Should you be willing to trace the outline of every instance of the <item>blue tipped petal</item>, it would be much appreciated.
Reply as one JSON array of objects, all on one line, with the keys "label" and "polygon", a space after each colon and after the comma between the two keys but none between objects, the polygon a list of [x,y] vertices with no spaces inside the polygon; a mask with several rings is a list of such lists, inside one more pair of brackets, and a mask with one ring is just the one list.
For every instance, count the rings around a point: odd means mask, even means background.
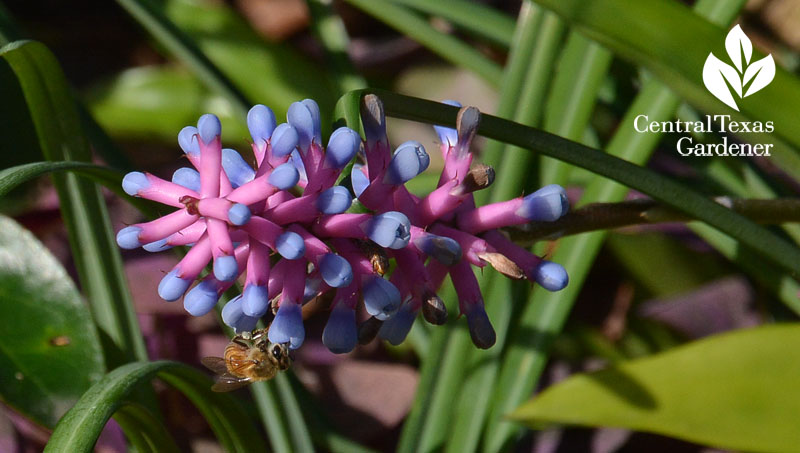
[{"label": "blue tipped petal", "polygon": [[219,292],[218,283],[212,280],[203,280],[196,286],[189,291],[184,298],[184,307],[187,312],[194,316],[201,316],[211,311],[216,304],[219,298]]},{"label": "blue tipped petal", "polygon": [[316,202],[317,209],[324,214],[337,214],[345,212],[350,208],[352,201],[352,197],[349,191],[343,186],[334,186],[322,192]]},{"label": "blue tipped petal", "polygon": [[302,158],[297,150],[294,150],[291,155],[290,162],[295,166],[299,173],[301,179],[307,181],[308,179],[304,164]]},{"label": "blue tipped petal", "polygon": [[218,136],[221,134],[221,124],[219,118],[213,114],[204,114],[199,118],[197,126],[198,133],[202,141],[207,144],[214,140]]},{"label": "blue tipped petal", "polygon": [[390,211],[374,216],[367,228],[367,234],[370,239],[379,245],[386,248],[399,249],[405,247],[408,243],[410,239],[410,222],[404,214],[396,211]]},{"label": "blue tipped petal", "polygon": [[221,316],[224,323],[230,327],[234,327],[244,315],[242,308],[242,295],[239,295],[227,302],[222,309]]},{"label": "blue tipped petal", "polygon": [[244,314],[237,322],[236,324],[232,326],[237,334],[244,332],[251,332],[256,329],[259,318],[255,317],[251,317]]},{"label": "blue tipped petal", "polygon": [[195,138],[198,133],[198,129],[193,126],[186,126],[179,132],[178,137],[178,141],[179,145],[184,152],[184,153],[189,154],[194,156],[199,154],[199,144]]},{"label": "blue tipped petal", "polygon": [[175,269],[163,277],[158,286],[158,293],[161,298],[169,302],[177,300],[184,294],[191,284],[193,280],[186,279],[182,279],[177,276],[179,270]]},{"label": "blue tipped petal", "polygon": [[173,173],[172,182],[199,193],[200,189],[200,174],[194,169],[186,167],[183,167],[178,169]]},{"label": "blue tipped petal", "polygon": [[462,250],[460,244],[452,238],[430,234],[426,234],[415,241],[415,245],[424,253],[436,259],[447,266],[451,266],[457,263],[462,258]]},{"label": "blue tipped petal", "polygon": [[158,252],[170,249],[173,247],[171,245],[167,245],[168,237],[160,240],[149,243],[142,246],[143,249],[149,252]]},{"label": "blue tipped petal", "polygon": [[320,278],[312,277],[307,277],[305,283],[303,299],[303,303],[309,302],[320,293],[319,288],[322,281]]},{"label": "blue tipped petal", "polygon": [[347,165],[353,158],[359,149],[361,142],[361,138],[358,133],[351,129],[346,127],[342,127],[333,132],[328,142],[326,150],[326,158],[328,162],[332,167],[340,169]]},{"label": "blue tipped petal", "polygon": [[[301,102],[294,102],[289,108],[287,114],[287,122],[296,129],[298,136],[298,145],[303,150],[308,149],[315,136],[315,131],[320,128],[315,126],[315,119],[313,113],[308,106]],[[317,113],[317,121],[320,119]]]},{"label": "blue tipped petal", "polygon": [[295,149],[298,144],[299,137],[296,129],[286,122],[277,126],[273,132],[270,141],[273,156],[278,157],[282,157],[288,155]]},{"label": "blue tipped petal", "polygon": [[369,186],[370,182],[368,176],[362,171],[363,165],[359,164],[354,164],[351,171],[351,181],[354,193],[356,194],[356,197],[360,196],[363,191]]},{"label": "blue tipped petal", "polygon": [[229,148],[224,148],[222,151],[222,156],[221,160],[222,166],[233,188],[236,188],[254,179],[256,172],[244,159],[237,151]]},{"label": "blue tipped petal", "polygon": [[139,235],[142,230],[140,227],[133,226],[129,226],[122,229],[117,233],[116,237],[116,241],[119,246],[124,249],[133,249],[143,246],[139,240]]},{"label": "blue tipped petal", "polygon": [[[434,129],[438,136],[441,143],[448,144],[453,147],[457,142],[458,135],[455,129],[443,126],[433,125]],[[459,102],[452,100],[445,100],[441,103],[461,108],[462,106]]]},{"label": "blue tipped petal", "polygon": [[315,143],[321,145],[321,121],[320,110],[318,104],[312,99],[304,99],[301,103],[307,108],[311,114],[313,121],[313,138]]},{"label": "blue tipped petal", "polygon": [[233,281],[238,275],[238,265],[234,256],[225,255],[217,257],[213,261],[213,273],[217,280],[224,281]]},{"label": "blue tipped petal", "polygon": [[541,188],[533,193],[524,197],[522,206],[516,212],[517,215],[535,221],[554,221],[566,214],[569,209],[569,203],[564,188],[556,184],[552,184]]},{"label": "blue tipped petal", "polygon": [[403,184],[418,175],[428,167],[430,160],[429,156],[422,145],[416,141],[409,141],[400,145],[395,152],[393,157],[389,165],[386,177],[386,182],[392,184]]},{"label": "blue tipped petal", "polygon": [[569,279],[568,275],[564,267],[556,263],[548,261],[542,261],[536,269],[535,279],[538,284],[549,291],[557,291],[561,290],[567,286]]},{"label": "blue tipped petal", "polygon": [[356,347],[358,334],[354,310],[338,303],[332,310],[323,332],[322,339],[323,344],[333,353],[339,354],[351,352]]},{"label": "blue tipped petal", "polygon": [[402,343],[407,336],[416,318],[416,313],[411,311],[406,304],[393,316],[385,321],[381,326],[378,332],[378,336],[383,339],[396,346]]},{"label": "blue tipped petal", "polygon": [[288,162],[278,166],[273,170],[268,178],[269,183],[280,190],[286,190],[295,186],[299,180],[299,172],[293,163]]},{"label": "blue tipped petal", "polygon": [[305,244],[302,238],[299,234],[289,231],[287,231],[278,236],[276,240],[276,248],[278,253],[283,257],[290,260],[300,259],[305,253]]},{"label": "blue tipped petal", "polygon": [[274,114],[271,109],[263,105],[259,104],[252,107],[247,114],[247,123],[249,131],[254,142],[258,147],[263,146],[271,136],[276,126],[276,119]]},{"label": "blue tipped petal", "polygon": [[234,225],[239,226],[246,224],[250,219],[252,214],[249,208],[245,205],[241,203],[236,203],[229,209],[228,214],[228,218],[230,222]]},{"label": "blue tipped petal", "polygon": [[392,316],[400,307],[401,296],[397,288],[390,282],[378,276],[374,276],[368,283],[363,286],[362,293],[366,310],[371,315],[380,320],[385,320]]},{"label": "blue tipped petal", "polygon": [[268,295],[268,291],[266,287],[251,284],[246,286],[243,293],[243,297],[242,310],[245,315],[252,317],[259,318],[265,314],[269,307],[270,303]]},{"label": "blue tipped petal", "polygon": [[303,343],[305,334],[300,306],[296,304],[284,301],[280,306],[270,327],[268,333],[268,338],[271,343],[288,343],[290,349],[298,349]]},{"label": "blue tipped petal", "polygon": [[473,308],[470,312],[466,313],[468,327],[472,341],[478,347],[482,349],[487,349],[494,345],[496,341],[496,334],[483,306],[478,306]]},{"label": "blue tipped petal", "polygon": [[122,185],[123,189],[128,195],[137,196],[139,191],[146,189],[151,185],[145,174],[141,172],[130,172],[123,177]]},{"label": "blue tipped petal", "polygon": [[325,283],[332,287],[338,288],[347,286],[352,282],[353,276],[352,268],[350,264],[345,258],[333,253],[329,253],[322,257],[319,265],[320,273]]}]

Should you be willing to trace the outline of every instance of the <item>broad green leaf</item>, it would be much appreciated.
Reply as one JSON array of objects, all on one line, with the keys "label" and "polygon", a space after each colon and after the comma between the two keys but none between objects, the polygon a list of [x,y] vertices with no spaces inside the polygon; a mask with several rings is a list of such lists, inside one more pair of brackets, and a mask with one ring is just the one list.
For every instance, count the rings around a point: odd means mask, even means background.
[{"label": "broad green leaf", "polygon": [[[264,451],[266,447],[258,433],[244,411],[230,395],[212,392],[210,388],[212,383],[206,376],[192,368],[176,362],[160,361],[156,362],[135,362],[119,367],[109,373],[89,389],[58,423],[44,452],[91,452],[105,424],[117,410],[129,406],[131,394],[138,388],[149,383],[156,375],[186,396],[205,417],[224,449],[229,452],[241,452]],[[151,434],[159,434],[156,429]],[[130,412],[122,415],[129,416]]]},{"label": "broad green leaf", "polygon": [[0,333],[0,399],[43,426],[53,427],[59,419],[93,383],[101,378],[105,368],[99,339],[87,307],[72,281],[60,264],[32,234],[8,217],[0,216]]},{"label": "broad green leaf", "polygon": [[750,451],[795,452],[800,444],[800,432],[797,428],[797,415],[800,411],[800,395],[795,391],[800,377],[800,349],[790,346],[800,343],[800,324],[784,324],[739,331],[709,338],[653,356],[624,363],[616,367],[590,374],[579,374],[549,388],[514,412],[511,417],[536,428],[551,423],[590,426],[611,426],[658,433],[727,449]]},{"label": "broad green leaf", "polygon": [[4,195],[22,183],[40,176],[54,172],[71,171],[88,177],[110,188],[113,186],[121,186],[121,173],[115,170],[102,166],[84,162],[61,161],[59,162],[34,162],[0,170],[0,196]]},{"label": "broad green leaf", "polygon": [[221,96],[212,94],[190,73],[175,65],[168,65],[139,67],[126,70],[92,89],[87,95],[89,107],[104,129],[115,136],[127,138],[150,140],[156,138],[169,143],[175,143],[176,157],[179,152],[176,139],[178,133],[184,126],[195,123],[200,115],[212,111],[218,115],[223,125],[223,142],[244,143],[249,136],[242,117],[229,109],[218,109],[226,102]]},{"label": "broad green leaf", "polygon": [[[96,323],[130,359],[146,357],[146,352],[123,271],[121,257],[113,236],[107,211],[102,195],[96,185],[73,174],[54,174],[53,178],[59,197],[61,210],[69,235],[70,243],[83,290],[87,295]],[[14,99],[20,103],[0,110],[0,121],[9,116],[27,116],[34,127],[39,148],[48,161],[91,161],[91,155],[86,138],[83,133],[73,97],[62,71],[52,53],[40,43],[29,41],[17,41],[0,49],[0,85],[15,93]]]}]

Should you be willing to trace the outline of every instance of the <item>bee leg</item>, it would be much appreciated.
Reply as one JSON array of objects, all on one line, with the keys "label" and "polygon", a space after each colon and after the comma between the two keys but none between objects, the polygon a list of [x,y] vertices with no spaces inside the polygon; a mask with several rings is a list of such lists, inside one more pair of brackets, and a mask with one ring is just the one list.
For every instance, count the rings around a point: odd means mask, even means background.
[{"label": "bee leg", "polygon": [[240,338],[246,340],[251,340],[252,338],[252,332],[246,331],[238,335],[233,339]]},{"label": "bee leg", "polygon": [[250,345],[247,342],[245,338],[239,336],[232,338],[231,342],[236,344],[243,348],[249,348]]}]

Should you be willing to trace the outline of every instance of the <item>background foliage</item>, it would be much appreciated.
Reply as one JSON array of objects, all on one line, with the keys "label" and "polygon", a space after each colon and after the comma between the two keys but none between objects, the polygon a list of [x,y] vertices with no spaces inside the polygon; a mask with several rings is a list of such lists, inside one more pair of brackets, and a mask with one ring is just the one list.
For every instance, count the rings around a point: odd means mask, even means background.
[{"label": "background foliage", "polygon": [[[622,1],[314,0],[250,1],[152,0],[82,1],[69,4],[11,1],[0,4],[0,198],[0,399],[0,451],[90,451],[95,445],[143,451],[181,451],[220,447],[228,451],[349,451],[594,451],[637,450],[698,451],[707,446],[753,451],[793,451],[798,440],[794,423],[800,400],[793,386],[800,374],[796,353],[800,255],[797,205],[800,137],[797,22],[800,6],[795,0]],[[574,210],[600,202],[599,213],[620,212],[623,200],[649,197],[658,202],[642,212],[647,224],[612,230],[591,216],[588,231],[535,244],[534,249],[567,267],[571,285],[555,294],[487,272],[480,278],[489,314],[498,333],[497,344],[488,351],[474,349],[462,319],[436,328],[417,322],[404,346],[371,343],[344,357],[333,356],[312,340],[300,351],[295,370],[231,396],[211,393],[210,380],[197,370],[200,356],[220,354],[229,336],[213,316],[193,320],[155,295],[157,282],[175,259],[118,251],[112,234],[122,226],[157,214],[155,206],[119,196],[121,175],[137,167],[165,176],[180,165],[175,135],[203,113],[214,112],[222,118],[225,144],[247,149],[244,115],[251,104],[266,103],[282,118],[290,102],[311,96],[320,104],[326,133],[335,121],[358,129],[358,101],[365,92],[379,93],[389,114],[392,143],[419,138],[432,152],[436,146],[428,124],[455,124],[455,109],[431,101],[454,98],[483,110],[481,159],[496,168],[497,180],[481,201],[504,200],[550,182],[568,186]],[[732,110],[707,93],[702,83],[702,65],[709,52],[725,56],[724,38],[733,22],[741,23],[760,53],[772,53],[780,67],[773,83]],[[729,114],[742,121],[775,121],[773,134],[692,133],[694,142],[713,144],[726,139],[775,144],[771,158],[682,158],[674,151],[679,134],[636,133],[632,124],[638,114],[657,121],[702,119],[707,114]],[[429,191],[436,182],[425,174],[413,181],[415,192]],[[310,319],[311,338],[319,339],[325,312]],[[720,195],[745,200],[730,209],[713,200]],[[455,296],[447,284],[440,293],[455,314]]]}]

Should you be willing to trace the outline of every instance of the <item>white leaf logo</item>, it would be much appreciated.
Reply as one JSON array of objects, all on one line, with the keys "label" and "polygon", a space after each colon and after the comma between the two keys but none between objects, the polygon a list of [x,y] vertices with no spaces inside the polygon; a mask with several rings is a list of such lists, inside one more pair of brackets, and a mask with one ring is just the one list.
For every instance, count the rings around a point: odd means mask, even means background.
[{"label": "white leaf logo", "polygon": [[750,64],[753,48],[751,42],[737,24],[728,34],[725,41],[725,48],[733,65],[727,64],[710,53],[704,65],[703,72],[703,81],[708,91],[725,104],[738,111],[738,106],[734,97],[734,93],[741,99],[759,91],[768,85],[774,77],[776,69],[774,61],[771,55]]}]

